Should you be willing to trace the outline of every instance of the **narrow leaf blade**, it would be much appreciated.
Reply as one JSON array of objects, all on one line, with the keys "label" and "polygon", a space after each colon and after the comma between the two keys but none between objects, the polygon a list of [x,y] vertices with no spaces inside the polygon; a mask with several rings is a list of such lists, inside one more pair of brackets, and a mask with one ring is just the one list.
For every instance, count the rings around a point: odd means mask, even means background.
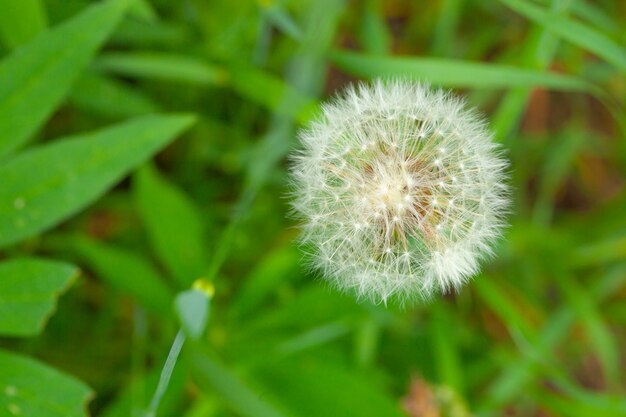
[{"label": "narrow leaf blade", "polygon": [[228,75],[221,68],[197,58],[190,56],[152,52],[142,52],[122,53],[118,52],[105,54],[96,61],[97,68],[109,72],[131,77],[187,83],[195,85],[222,85]]},{"label": "narrow leaf blade", "polygon": [[621,70],[626,72],[626,48],[588,25],[575,21],[563,15],[556,15],[547,11],[540,7],[535,6],[525,1],[515,0],[500,0],[513,10],[556,34],[562,38],[601,57]]},{"label": "narrow leaf blade", "polygon": [[385,57],[371,56],[349,52],[342,51],[333,53],[332,57],[338,66],[353,74],[368,77],[395,76],[405,76],[426,81],[438,85],[449,87],[487,88],[501,88],[542,86],[556,90],[571,91],[591,91],[593,87],[583,80],[569,75],[520,68],[512,66],[499,64],[472,62],[449,59],[409,57]]},{"label": "narrow leaf blade", "polygon": [[0,40],[6,46],[11,49],[28,42],[47,27],[47,18],[44,7],[41,0],[20,0],[19,2],[12,0],[0,0],[0,10],[3,10],[0,14]]},{"label": "narrow leaf blade", "polygon": [[135,178],[134,187],[136,204],[149,236],[152,247],[166,268],[183,288],[189,287],[191,283],[205,273],[208,263],[207,254],[207,245],[205,241],[201,216],[191,199],[181,190],[161,176],[152,166],[148,165],[139,170]]},{"label": "narrow leaf blade", "polygon": [[194,373],[194,377],[201,389],[211,393],[217,393],[222,401],[241,416],[246,417],[287,417],[265,398],[260,393],[256,392],[251,388],[232,371],[212,358],[206,353],[199,350],[194,350],[192,368]]},{"label": "narrow leaf blade", "polygon": [[145,259],[129,250],[102,243],[83,237],[78,237],[72,241],[73,248],[98,275],[103,280],[124,293],[131,295],[144,306],[160,314],[166,314],[170,311],[173,298],[172,292],[167,286],[157,270]]}]

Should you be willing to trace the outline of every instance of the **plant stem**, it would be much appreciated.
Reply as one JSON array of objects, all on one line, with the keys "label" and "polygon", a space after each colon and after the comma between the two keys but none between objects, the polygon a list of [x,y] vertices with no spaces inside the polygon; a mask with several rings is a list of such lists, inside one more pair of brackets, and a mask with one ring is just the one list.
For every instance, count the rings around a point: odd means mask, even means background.
[{"label": "plant stem", "polygon": [[168,387],[171,377],[173,371],[177,360],[185,341],[185,336],[181,328],[177,334],[172,345],[161,373],[155,393],[146,412],[145,417],[155,417],[159,404]]}]

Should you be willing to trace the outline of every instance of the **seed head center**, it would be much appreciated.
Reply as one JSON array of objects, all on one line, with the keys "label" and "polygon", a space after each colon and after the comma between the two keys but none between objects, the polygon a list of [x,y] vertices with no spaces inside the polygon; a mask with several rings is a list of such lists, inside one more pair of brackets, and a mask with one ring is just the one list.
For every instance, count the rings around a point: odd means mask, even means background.
[{"label": "seed head center", "polygon": [[410,214],[413,210],[416,200],[416,185],[415,181],[409,172],[400,164],[395,164],[378,165],[375,170],[366,171],[372,175],[366,175],[365,182],[369,183],[369,187],[366,187],[367,193],[366,200],[372,204],[372,209],[376,213],[375,217],[382,215],[388,218],[392,218],[400,219]]}]

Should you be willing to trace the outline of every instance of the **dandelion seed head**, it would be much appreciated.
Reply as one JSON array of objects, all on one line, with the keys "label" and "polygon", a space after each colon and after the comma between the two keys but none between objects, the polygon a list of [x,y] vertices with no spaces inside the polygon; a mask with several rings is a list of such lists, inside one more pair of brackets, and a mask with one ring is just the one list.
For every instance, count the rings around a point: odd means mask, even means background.
[{"label": "dandelion seed head", "polygon": [[[356,292],[358,296],[385,303],[389,297],[396,297],[403,302],[458,288],[478,271],[480,261],[491,253],[493,242],[501,233],[508,204],[505,169],[507,165],[484,122],[474,111],[466,108],[463,101],[441,90],[434,90],[420,83],[400,80],[378,81],[351,87],[324,106],[322,116],[299,133],[303,149],[292,157],[293,207],[303,222],[302,242],[314,248],[313,262],[337,288]],[[344,224],[355,226],[347,229]]]}]

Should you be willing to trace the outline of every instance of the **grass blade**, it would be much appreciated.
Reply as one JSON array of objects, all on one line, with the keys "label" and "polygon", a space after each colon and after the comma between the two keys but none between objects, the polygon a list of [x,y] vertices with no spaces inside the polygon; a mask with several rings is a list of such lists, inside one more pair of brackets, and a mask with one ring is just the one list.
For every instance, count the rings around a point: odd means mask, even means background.
[{"label": "grass blade", "polygon": [[573,20],[565,16],[551,13],[540,7],[535,6],[525,1],[517,0],[499,0],[518,13],[538,24],[543,26],[565,40],[572,43],[597,55],[617,67],[622,71],[626,71],[626,48],[622,45],[618,44],[600,32],[587,25]]},{"label": "grass blade", "polygon": [[4,247],[46,230],[75,213],[98,198],[132,169],[143,162],[192,124],[193,117],[185,115],[172,116],[147,116],[88,134],[79,135],[26,151],[0,167],[0,247]]},{"label": "grass blade", "polygon": [[343,51],[339,51],[332,54],[332,58],[339,67],[353,74],[366,77],[403,76],[427,81],[433,84],[449,87],[488,88],[496,89],[503,88],[543,86],[554,90],[588,92],[594,88],[582,79],[573,76],[551,72],[531,70],[507,65],[464,61],[449,59],[406,57],[378,57]]}]

